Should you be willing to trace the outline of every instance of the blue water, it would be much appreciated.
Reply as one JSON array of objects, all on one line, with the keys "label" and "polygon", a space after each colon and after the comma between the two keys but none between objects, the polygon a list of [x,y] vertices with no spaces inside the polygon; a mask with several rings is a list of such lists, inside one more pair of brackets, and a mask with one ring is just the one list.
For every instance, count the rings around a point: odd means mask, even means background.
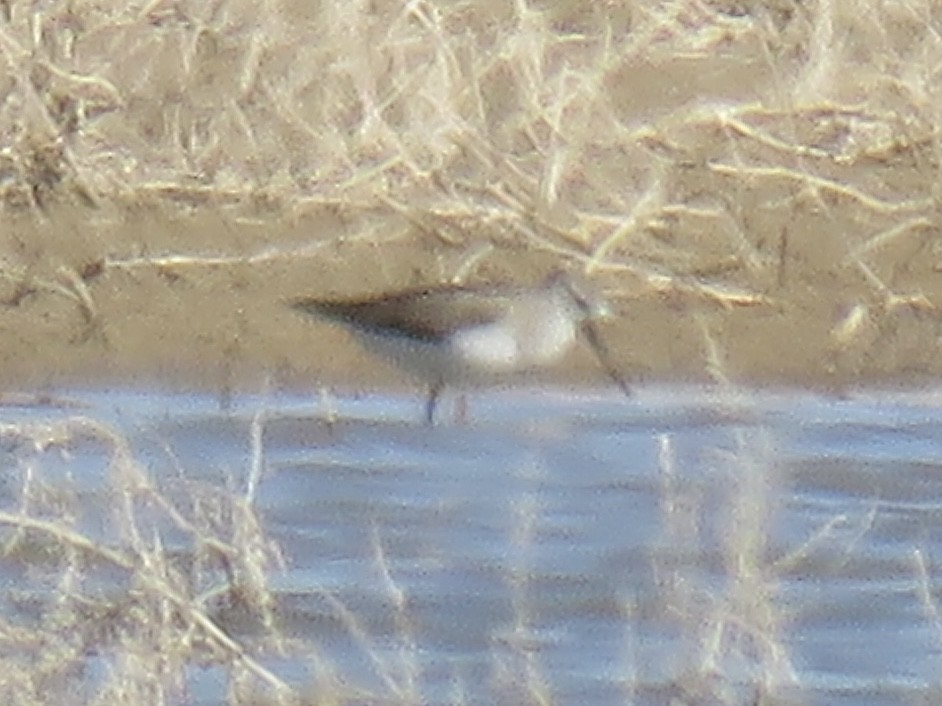
[{"label": "blue water", "polygon": [[[269,575],[281,628],[296,650],[279,658],[259,648],[259,658],[289,683],[305,689],[318,678],[311,662],[324,659],[343,680],[381,700],[404,683],[402,703],[526,703],[541,689],[557,704],[755,703],[865,704],[928,703],[942,691],[942,591],[936,559],[942,546],[942,393],[863,393],[839,399],[794,392],[724,392],[695,388],[651,388],[625,399],[600,391],[536,390],[473,393],[464,419],[451,418],[447,399],[437,427],[422,425],[422,401],[410,396],[370,395],[324,403],[293,396],[244,397],[222,410],[213,398],[103,392],[75,394],[87,409],[0,410],[5,424],[85,417],[121,432],[139,464],[164,491],[194,483],[241,494],[252,484],[253,424],[262,454],[253,503],[265,532],[280,548],[287,566]],[[101,442],[30,456],[47,483],[74,486],[91,511],[74,508],[84,532],[108,541],[119,535],[101,508],[114,501],[109,456]],[[8,443],[1,450],[4,510],[19,507],[24,451]],[[187,699],[215,704],[225,697],[217,674],[194,667]],[[10,568],[2,590],[27,590],[29,577]],[[164,542],[186,552],[188,537],[168,526]],[[230,631],[251,650],[258,631],[232,627]]]}]

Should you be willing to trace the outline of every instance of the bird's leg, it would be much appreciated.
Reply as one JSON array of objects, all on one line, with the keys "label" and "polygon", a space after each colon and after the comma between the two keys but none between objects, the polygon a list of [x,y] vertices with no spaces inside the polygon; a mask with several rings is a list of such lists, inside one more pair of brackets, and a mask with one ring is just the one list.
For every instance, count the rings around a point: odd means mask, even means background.
[{"label": "bird's leg", "polygon": [[468,408],[467,393],[463,391],[457,398],[455,402],[455,411],[454,418],[456,422],[462,425],[466,425],[468,422]]},{"label": "bird's leg", "polygon": [[430,387],[426,405],[426,422],[430,427],[434,422],[434,415],[437,404],[444,387],[443,381],[437,381],[430,386]]}]

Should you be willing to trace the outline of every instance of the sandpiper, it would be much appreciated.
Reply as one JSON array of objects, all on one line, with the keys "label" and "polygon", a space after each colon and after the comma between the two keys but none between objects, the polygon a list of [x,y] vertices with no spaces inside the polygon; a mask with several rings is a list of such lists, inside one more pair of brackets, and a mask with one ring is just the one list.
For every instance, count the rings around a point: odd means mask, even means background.
[{"label": "sandpiper", "polygon": [[498,286],[484,287],[445,285],[395,292],[363,299],[337,300],[302,298],[289,302],[295,310],[344,325],[367,349],[389,359],[403,369],[430,384],[425,419],[432,424],[438,398],[446,385],[492,383],[512,374],[557,363],[575,344],[581,334],[588,343],[605,371],[627,395],[631,392],[614,365],[592,322],[610,315],[608,304],[588,292],[566,273],[556,272],[537,287]]}]

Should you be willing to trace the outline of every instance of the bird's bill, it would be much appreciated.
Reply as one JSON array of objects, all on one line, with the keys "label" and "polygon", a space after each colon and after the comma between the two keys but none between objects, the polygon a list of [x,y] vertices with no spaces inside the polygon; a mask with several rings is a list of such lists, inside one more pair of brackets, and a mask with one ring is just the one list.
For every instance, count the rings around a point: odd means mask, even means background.
[{"label": "bird's bill", "polygon": [[583,323],[582,332],[586,340],[596,357],[602,369],[623,392],[627,396],[631,396],[631,390],[623,375],[620,373],[615,365],[609,350],[599,334],[597,329],[591,320],[588,320]]}]

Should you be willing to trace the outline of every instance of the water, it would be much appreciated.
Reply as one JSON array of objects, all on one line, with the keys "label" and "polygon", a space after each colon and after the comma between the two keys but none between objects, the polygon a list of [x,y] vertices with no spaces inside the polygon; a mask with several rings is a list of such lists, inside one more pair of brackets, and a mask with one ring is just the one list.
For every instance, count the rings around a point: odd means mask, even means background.
[{"label": "water", "polygon": [[[930,703],[940,690],[942,631],[939,572],[934,559],[942,544],[942,398],[937,393],[861,394],[843,400],[798,393],[719,393],[695,388],[644,389],[629,400],[605,393],[536,390],[472,394],[465,421],[451,420],[446,399],[439,427],[423,427],[420,399],[379,395],[335,401],[336,421],[321,404],[297,397],[240,398],[224,411],[211,398],[103,393],[77,395],[90,406],[84,410],[3,410],[4,423],[81,415],[114,427],[130,440],[130,451],[162,488],[195,483],[241,495],[249,491],[266,534],[280,546],[286,567],[269,575],[281,632],[303,648],[281,657],[265,651],[261,661],[287,682],[301,687],[315,678],[314,653],[347,682],[376,695],[407,694],[414,703],[526,703],[543,690],[558,704],[657,704],[671,701],[750,703],[768,693],[779,703],[846,704]],[[116,501],[109,490],[108,457],[98,442],[40,456],[44,480],[78,487],[80,502],[105,509]],[[223,696],[218,675],[208,666],[191,671],[187,701],[216,704]],[[5,510],[15,508],[22,485],[22,452],[3,448]],[[83,518],[82,530],[105,541],[116,534],[106,511]],[[258,632],[220,613],[219,622],[247,645]],[[23,588],[22,569],[0,566],[7,589]],[[187,540],[169,528],[163,539],[169,550]],[[5,614],[23,610],[16,602],[5,601]],[[110,655],[104,650],[94,658],[105,665]],[[252,472],[253,452],[263,463]]]}]

